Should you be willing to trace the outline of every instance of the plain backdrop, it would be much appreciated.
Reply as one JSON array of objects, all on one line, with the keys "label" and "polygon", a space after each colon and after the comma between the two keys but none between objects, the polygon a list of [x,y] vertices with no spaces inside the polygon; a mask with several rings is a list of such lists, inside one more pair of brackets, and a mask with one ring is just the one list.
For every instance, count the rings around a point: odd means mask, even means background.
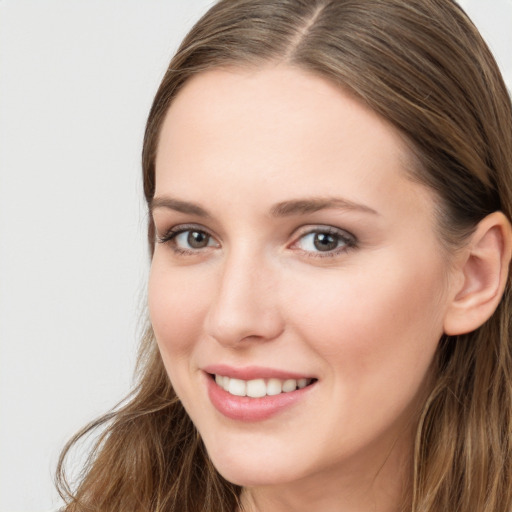
[{"label": "plain backdrop", "polygon": [[[45,512],[59,505],[52,479],[59,452],[66,440],[80,427],[115,404],[130,388],[138,338],[138,318],[143,314],[148,258],[145,242],[146,215],[142,199],[140,172],[140,155],[144,124],[153,96],[173,52],[188,29],[213,1],[205,0],[0,0],[0,512]],[[463,3],[495,53],[508,83],[512,88],[512,0],[467,0]]]}]

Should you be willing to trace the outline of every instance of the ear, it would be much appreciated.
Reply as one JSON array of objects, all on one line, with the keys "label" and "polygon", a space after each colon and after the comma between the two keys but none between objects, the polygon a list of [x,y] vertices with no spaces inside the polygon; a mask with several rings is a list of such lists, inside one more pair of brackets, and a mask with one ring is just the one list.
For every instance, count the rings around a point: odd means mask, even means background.
[{"label": "ear", "polygon": [[486,217],[478,224],[467,245],[463,248],[455,268],[454,290],[444,320],[444,332],[448,335],[457,335],[471,332],[479,327],[492,316],[502,297],[507,281],[512,248],[512,231],[510,223],[502,212],[494,212]]}]

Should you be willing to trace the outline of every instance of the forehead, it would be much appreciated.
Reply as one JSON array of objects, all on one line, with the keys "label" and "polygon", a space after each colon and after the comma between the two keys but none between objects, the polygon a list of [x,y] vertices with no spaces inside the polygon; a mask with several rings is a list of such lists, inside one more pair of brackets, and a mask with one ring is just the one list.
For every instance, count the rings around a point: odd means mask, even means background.
[{"label": "forehead", "polygon": [[382,197],[420,187],[407,178],[412,159],[406,143],[399,131],[350,94],[331,82],[301,70],[283,65],[276,65],[261,69],[216,69],[202,73],[189,80],[171,105],[162,127],[156,162],[156,196],[169,190],[187,195],[200,193],[199,185],[229,188],[231,194],[246,194],[246,199],[255,198],[260,191],[265,199],[280,201],[285,190],[291,196],[305,194],[327,196],[333,191],[359,202],[369,199],[367,191],[379,189]]}]

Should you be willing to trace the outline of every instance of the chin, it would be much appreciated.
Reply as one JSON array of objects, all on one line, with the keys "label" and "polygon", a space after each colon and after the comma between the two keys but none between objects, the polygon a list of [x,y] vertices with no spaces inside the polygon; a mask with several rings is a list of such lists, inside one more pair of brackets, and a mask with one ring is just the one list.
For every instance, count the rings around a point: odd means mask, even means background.
[{"label": "chin", "polygon": [[228,481],[236,485],[247,488],[252,487],[262,487],[272,485],[284,484],[296,479],[294,474],[291,475],[290,468],[284,469],[273,467],[271,463],[267,461],[265,465],[258,465],[248,464],[244,465],[240,464],[231,464],[217,463],[213,461],[214,465],[219,473]]},{"label": "chin", "polygon": [[236,449],[232,446],[226,447],[211,448],[206,445],[207,450],[215,468],[225,479],[234,484],[244,487],[253,487],[282,484],[298,479],[304,476],[298,459],[286,450],[277,451],[273,449],[266,450],[256,445],[253,449],[247,448]]}]

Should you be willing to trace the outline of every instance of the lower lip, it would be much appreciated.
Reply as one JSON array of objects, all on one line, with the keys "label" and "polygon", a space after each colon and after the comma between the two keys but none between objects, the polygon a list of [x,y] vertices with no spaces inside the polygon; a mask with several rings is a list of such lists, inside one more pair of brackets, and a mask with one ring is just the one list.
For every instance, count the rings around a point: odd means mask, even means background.
[{"label": "lower lip", "polygon": [[277,395],[252,398],[245,396],[238,396],[232,395],[216,384],[213,378],[206,373],[208,393],[210,400],[216,409],[226,417],[234,420],[250,422],[261,421],[269,418],[289,408],[304,398],[316,384],[314,383],[304,388],[289,392],[284,392]]}]

